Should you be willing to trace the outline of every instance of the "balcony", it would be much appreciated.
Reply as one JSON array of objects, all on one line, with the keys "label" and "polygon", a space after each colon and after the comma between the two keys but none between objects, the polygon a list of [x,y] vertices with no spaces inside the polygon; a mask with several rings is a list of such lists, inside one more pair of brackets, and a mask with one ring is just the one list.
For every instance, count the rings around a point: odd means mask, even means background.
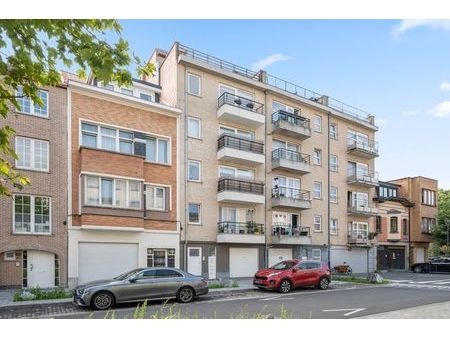
[{"label": "balcony", "polygon": [[374,171],[358,172],[358,170],[349,170],[348,173],[347,179],[347,183],[350,184],[366,187],[377,187],[379,184],[378,177],[378,173]]},{"label": "balcony", "polygon": [[348,232],[347,241],[349,245],[362,246],[366,246],[369,244],[368,229],[368,224],[353,223],[349,223],[348,226]]},{"label": "balcony", "polygon": [[367,235],[363,234],[355,234],[349,233],[348,236],[348,241],[347,241],[349,245],[360,246],[367,246],[369,243]]},{"label": "balcony", "polygon": [[369,206],[368,201],[363,199],[359,200],[360,199],[352,199],[348,201],[348,208],[347,210],[349,215],[362,216],[367,217],[376,216],[378,212],[379,211],[375,208]]},{"label": "balcony", "polygon": [[223,221],[218,223],[217,243],[239,243],[262,244],[265,242],[264,229],[264,225],[262,224],[251,222],[237,222]]},{"label": "balcony", "polygon": [[364,158],[371,159],[372,159],[379,156],[378,149],[378,143],[372,140],[366,140],[364,141],[356,140],[349,138],[347,141],[347,150],[348,152]]},{"label": "balcony", "polygon": [[282,187],[272,188],[272,208],[287,208],[298,209],[303,210],[311,208],[311,203],[310,192],[297,189],[293,188]]},{"label": "balcony", "polygon": [[243,180],[231,178],[220,178],[218,184],[218,193],[217,198],[218,202],[227,202],[249,204],[265,204],[264,188],[264,184],[260,182]]},{"label": "balcony", "polygon": [[273,225],[272,230],[272,244],[300,245],[311,245],[312,241],[310,234],[310,228],[308,227],[293,228],[291,224],[276,224],[278,225]]},{"label": "balcony", "polygon": [[294,151],[282,148],[272,150],[272,170],[277,169],[300,175],[312,172],[311,171],[310,162],[310,155],[304,154]]},{"label": "balcony", "polygon": [[217,116],[220,121],[234,123],[252,128],[256,128],[264,124],[265,120],[264,109],[264,105],[246,98],[225,92],[218,99],[218,103]]},{"label": "balcony", "polygon": [[310,120],[304,117],[298,115],[294,113],[290,113],[282,110],[280,110],[272,114],[272,132],[276,134],[281,134],[303,140],[307,138],[311,137]]},{"label": "balcony", "polygon": [[224,134],[219,137],[217,144],[218,148],[217,159],[220,160],[243,164],[259,165],[265,163],[264,146],[262,142],[250,140],[232,135]]}]

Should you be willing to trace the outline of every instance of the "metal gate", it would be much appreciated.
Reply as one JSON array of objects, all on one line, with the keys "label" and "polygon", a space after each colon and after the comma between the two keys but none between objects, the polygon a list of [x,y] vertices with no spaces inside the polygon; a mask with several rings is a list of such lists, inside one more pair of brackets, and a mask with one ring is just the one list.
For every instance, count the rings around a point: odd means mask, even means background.
[{"label": "metal gate", "polygon": [[405,270],[405,248],[398,248],[379,246],[377,249],[377,266],[378,270]]}]

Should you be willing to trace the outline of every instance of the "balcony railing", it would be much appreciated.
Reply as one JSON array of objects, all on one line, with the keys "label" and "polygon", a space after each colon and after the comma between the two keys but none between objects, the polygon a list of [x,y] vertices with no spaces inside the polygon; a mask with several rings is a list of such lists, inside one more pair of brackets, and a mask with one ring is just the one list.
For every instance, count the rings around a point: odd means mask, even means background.
[{"label": "balcony railing", "polygon": [[347,174],[347,181],[350,182],[358,182],[370,184],[377,184],[378,182],[378,172],[374,171],[368,171],[360,172],[353,170],[348,170]]},{"label": "balcony railing", "polygon": [[272,235],[277,236],[289,236],[298,237],[302,236],[309,237],[310,235],[310,228],[308,227],[294,227],[290,224],[277,224],[272,226]]},{"label": "balcony railing", "polygon": [[364,199],[357,199],[353,198],[349,200],[348,201],[348,209],[349,213],[359,214],[364,215],[372,216],[376,215],[378,210],[375,208],[370,206],[368,200]]},{"label": "balcony railing", "polygon": [[263,235],[264,233],[264,225],[259,223],[251,222],[240,222],[226,221],[218,222],[218,233],[227,234],[242,234]]},{"label": "balcony railing", "polygon": [[310,164],[310,155],[305,154],[291,150],[283,148],[279,148],[272,151],[272,160],[279,159],[284,159],[289,160],[295,162],[302,162],[306,164]]},{"label": "balcony railing", "polygon": [[305,128],[310,128],[310,121],[309,119],[293,113],[287,112],[282,110],[278,110],[278,111],[273,113],[272,116],[272,121],[273,123],[277,123],[279,121],[285,121],[291,124],[301,126]]},{"label": "balcony railing", "polygon": [[218,192],[227,191],[231,191],[261,195],[265,194],[264,193],[264,184],[260,182],[256,182],[236,179],[232,178],[220,178],[218,184]]},{"label": "balcony railing", "polygon": [[348,236],[348,243],[351,244],[367,244],[369,235],[368,230],[361,229],[355,228],[353,224],[349,224],[347,229],[348,231],[347,238]]},{"label": "balcony railing", "polygon": [[309,201],[311,200],[310,195],[310,191],[307,191],[294,188],[284,187],[276,187],[272,189],[272,197],[275,198],[286,197],[294,200]]},{"label": "balcony railing", "polygon": [[366,153],[373,155],[378,156],[378,144],[377,142],[372,140],[360,141],[351,138],[347,138],[347,149],[350,151],[358,151]]},{"label": "balcony railing", "polygon": [[226,92],[218,98],[218,108],[226,104],[234,106],[250,111],[261,114],[264,114],[264,104],[251,100],[247,98],[236,95]]},{"label": "balcony railing", "polygon": [[250,140],[236,136],[226,134],[222,134],[218,139],[218,150],[219,150],[225,147],[231,148],[244,151],[260,154],[264,154],[264,145],[262,142]]}]

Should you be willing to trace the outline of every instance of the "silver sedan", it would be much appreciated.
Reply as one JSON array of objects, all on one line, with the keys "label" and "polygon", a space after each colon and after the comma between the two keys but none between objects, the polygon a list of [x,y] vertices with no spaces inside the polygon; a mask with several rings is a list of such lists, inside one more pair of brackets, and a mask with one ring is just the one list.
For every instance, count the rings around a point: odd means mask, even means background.
[{"label": "silver sedan", "polygon": [[207,280],[201,277],[192,275],[184,271],[173,268],[140,268],[128,272],[109,280],[100,280],[81,285],[74,289],[73,293],[74,297],[74,303],[81,306],[88,306],[98,310],[106,310],[119,303],[135,302],[147,300],[156,300],[176,298],[179,302],[186,303],[190,302],[197,296],[208,294],[208,289]]}]

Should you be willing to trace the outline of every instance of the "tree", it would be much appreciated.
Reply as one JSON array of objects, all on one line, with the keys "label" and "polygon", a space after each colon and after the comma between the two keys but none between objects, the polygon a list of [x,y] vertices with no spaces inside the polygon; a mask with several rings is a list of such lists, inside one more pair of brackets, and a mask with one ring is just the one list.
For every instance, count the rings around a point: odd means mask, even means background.
[{"label": "tree", "polygon": [[[116,81],[120,85],[130,85],[133,77],[127,67],[132,63],[136,63],[138,75],[152,75],[155,70],[154,64],[148,63],[142,63],[138,56],[130,56],[128,43],[121,37],[121,27],[117,20],[20,20],[0,20],[0,115],[5,119],[13,107],[19,108],[16,93],[18,89],[22,88],[22,95],[29,97],[37,104],[42,105],[42,101],[38,95],[38,88],[45,86],[54,86],[60,84],[61,78],[57,65],[61,62],[65,67],[79,66],[78,75],[84,78],[89,70],[98,80],[106,82]],[[14,132],[12,128],[0,122],[0,195],[10,195],[12,186],[21,190],[24,185],[30,184],[30,180],[15,171],[10,161],[18,158],[10,142]],[[117,40],[111,44],[105,39],[108,32],[112,32]]]},{"label": "tree", "polygon": [[436,226],[433,232],[434,237],[436,244],[440,247],[446,245],[447,237],[447,229],[445,224],[445,220],[450,220],[450,190],[438,189],[438,218]]}]

